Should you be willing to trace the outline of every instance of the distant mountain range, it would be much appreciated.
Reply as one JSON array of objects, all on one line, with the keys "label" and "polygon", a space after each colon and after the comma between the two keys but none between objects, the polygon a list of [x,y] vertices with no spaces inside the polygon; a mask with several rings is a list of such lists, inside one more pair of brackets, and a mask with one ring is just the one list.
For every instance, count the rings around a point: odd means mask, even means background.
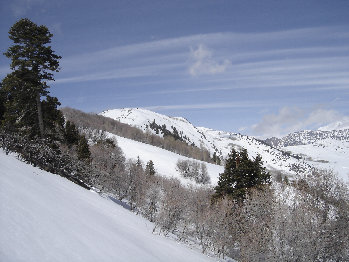
[{"label": "distant mountain range", "polygon": [[331,139],[341,141],[349,141],[349,129],[345,129],[341,130],[337,130],[325,131],[318,130],[314,131],[310,130],[306,130],[292,133],[285,136],[281,138],[272,137],[265,140],[264,141],[268,144],[274,147],[279,148],[291,146],[304,145],[312,144],[325,139]]},{"label": "distant mountain range", "polygon": [[[327,169],[331,169],[339,175],[344,181],[349,181],[349,129],[344,129],[344,125],[341,125],[337,124],[333,124],[315,131],[307,130],[291,133],[284,137],[280,138],[273,137],[265,140],[266,143],[280,150],[285,151],[298,156],[305,160],[311,165],[318,168]],[[337,127],[339,130],[328,130],[329,127]]]}]

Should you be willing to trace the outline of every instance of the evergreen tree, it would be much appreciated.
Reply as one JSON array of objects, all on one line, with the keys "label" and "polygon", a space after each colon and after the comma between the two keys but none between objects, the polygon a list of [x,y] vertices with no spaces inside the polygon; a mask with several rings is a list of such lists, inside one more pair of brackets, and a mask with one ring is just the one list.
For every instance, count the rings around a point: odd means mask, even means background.
[{"label": "evergreen tree", "polygon": [[2,84],[0,82],[0,128],[2,125],[2,123],[5,111],[5,97],[2,87],[1,89]]},{"label": "evergreen tree", "polygon": [[91,156],[90,149],[89,151],[89,147],[86,137],[82,135],[79,140],[78,145],[77,152],[79,161],[80,160],[89,161]]},{"label": "evergreen tree", "polygon": [[266,172],[263,166],[262,158],[258,155],[254,160],[250,160],[246,149],[243,149],[239,152],[235,151],[233,148],[226,162],[225,168],[224,172],[220,174],[218,184],[215,188],[214,198],[219,198],[225,196],[229,196],[236,200],[241,201],[244,199],[249,189],[270,183],[270,174]]},{"label": "evergreen tree", "polygon": [[[11,59],[11,68],[13,72],[7,75],[2,81],[1,92],[3,93],[5,112],[3,112],[4,121],[3,126],[15,128],[28,131],[30,135],[39,135],[43,137],[45,133],[45,127],[52,128],[51,124],[61,117],[57,112],[58,100],[48,96],[49,93],[46,81],[54,81],[53,72],[58,72],[60,56],[56,55],[49,44],[53,35],[49,31],[47,27],[43,25],[39,26],[26,18],[20,20],[13,25],[9,31],[9,38],[15,43],[3,54]],[[46,98],[46,105],[41,99]],[[42,112],[49,107],[49,112]]]},{"label": "evergreen tree", "polygon": [[140,159],[139,155],[137,158],[136,165],[137,167],[143,169],[142,162]]},{"label": "evergreen tree", "polygon": [[66,123],[64,132],[64,136],[65,140],[69,146],[73,145],[74,144],[78,144],[80,138],[79,135],[78,131],[74,123],[73,123],[68,120]]},{"label": "evergreen tree", "polygon": [[151,176],[155,175],[156,171],[155,172],[154,164],[152,160],[149,160],[146,165],[145,172],[147,175]]},{"label": "evergreen tree", "polygon": [[212,158],[213,162],[216,163],[217,161],[217,156],[216,152],[214,152]]},{"label": "evergreen tree", "polygon": [[56,108],[61,105],[61,104],[56,97],[52,97],[48,95],[45,100],[42,101],[43,120],[45,124],[45,133],[47,136],[51,136],[53,138],[58,138],[56,134],[64,134],[64,125],[65,119],[64,121],[63,113],[59,110]]}]

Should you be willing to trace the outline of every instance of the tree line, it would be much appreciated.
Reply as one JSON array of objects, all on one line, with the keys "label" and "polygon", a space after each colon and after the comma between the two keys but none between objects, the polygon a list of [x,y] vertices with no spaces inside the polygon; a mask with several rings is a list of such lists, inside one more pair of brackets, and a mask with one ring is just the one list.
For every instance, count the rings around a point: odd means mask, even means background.
[{"label": "tree line", "polygon": [[110,118],[91,113],[86,113],[76,109],[66,107],[61,109],[66,119],[74,123],[81,128],[88,129],[99,129],[104,130],[113,134],[158,147],[188,157],[202,161],[213,163],[214,162],[208,150],[204,148],[199,148],[193,145],[189,145],[183,141],[175,138],[173,135],[168,135],[161,137],[153,134],[149,131],[145,132],[139,129]]}]

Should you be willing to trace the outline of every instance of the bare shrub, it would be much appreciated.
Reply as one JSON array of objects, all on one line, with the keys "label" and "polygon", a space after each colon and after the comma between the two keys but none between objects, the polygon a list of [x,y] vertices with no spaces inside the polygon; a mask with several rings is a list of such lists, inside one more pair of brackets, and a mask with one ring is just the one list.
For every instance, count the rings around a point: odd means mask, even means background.
[{"label": "bare shrub", "polygon": [[206,165],[204,163],[200,163],[196,161],[192,160],[178,160],[176,166],[177,170],[180,174],[182,176],[185,178],[188,178],[194,181],[199,184],[209,184],[210,182],[210,178],[208,174]]}]

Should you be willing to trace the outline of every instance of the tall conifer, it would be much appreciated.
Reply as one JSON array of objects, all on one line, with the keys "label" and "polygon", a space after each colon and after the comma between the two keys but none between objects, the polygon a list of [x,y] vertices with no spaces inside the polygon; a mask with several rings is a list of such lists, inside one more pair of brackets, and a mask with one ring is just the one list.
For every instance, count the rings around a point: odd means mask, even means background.
[{"label": "tall conifer", "polygon": [[9,31],[9,37],[14,43],[7,51],[4,55],[11,59],[11,65],[12,73],[8,74],[3,80],[1,90],[4,95],[4,103],[5,111],[3,115],[5,126],[10,126],[29,131],[30,135],[40,135],[42,138],[45,134],[45,120],[49,122],[52,115],[43,114],[43,103],[42,99],[46,99],[46,107],[56,110],[56,106],[60,105],[57,99],[48,96],[49,93],[48,88],[47,81],[54,81],[53,72],[58,72],[60,56],[56,55],[49,44],[53,35],[49,31],[47,27],[42,25],[40,27],[28,19],[24,18],[15,23]]}]

